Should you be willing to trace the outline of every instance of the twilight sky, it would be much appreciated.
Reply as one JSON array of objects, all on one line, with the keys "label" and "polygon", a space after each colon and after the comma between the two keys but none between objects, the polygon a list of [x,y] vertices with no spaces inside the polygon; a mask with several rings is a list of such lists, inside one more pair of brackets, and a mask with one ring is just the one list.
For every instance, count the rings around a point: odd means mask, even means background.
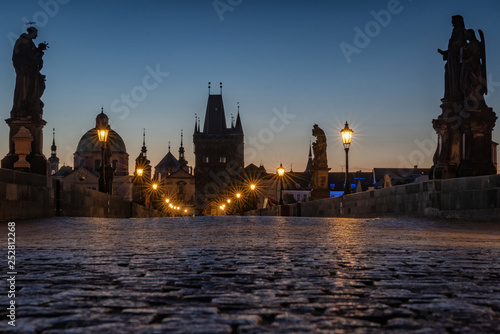
[{"label": "twilight sky", "polygon": [[[176,157],[182,128],[187,161],[194,166],[192,137],[196,112],[203,122],[208,94],[207,83],[212,81],[212,93],[219,93],[219,82],[223,82],[223,95],[228,125],[232,112],[236,118],[238,101],[245,135],[246,163],[263,164],[270,173],[281,163],[289,170],[303,171],[306,164],[312,127],[316,123],[325,131],[328,143],[328,162],[333,171],[340,171],[345,159],[339,132],[346,120],[355,132],[349,155],[350,170],[368,171],[375,167],[431,166],[436,137],[431,121],[440,114],[440,99],[443,95],[444,63],[436,48],[446,49],[452,31],[451,16],[457,14],[464,16],[466,28],[482,29],[485,33],[489,87],[487,103],[499,115],[500,108],[500,2],[496,0],[455,1],[410,0],[332,1],[241,0],[125,1],[64,0],[18,1],[0,0],[0,112],[3,119],[9,118],[16,75],[11,60],[13,43],[26,28],[25,21],[36,21],[39,35],[35,42],[49,41],[42,72],[46,77],[46,90],[42,98],[45,105],[44,154],[49,158],[52,139],[52,128],[56,128],[56,143],[61,164],[73,166],[73,154],[83,133],[95,126],[95,117],[103,106],[112,127],[124,139],[130,158],[130,172],[142,145],[142,129],[146,128],[147,155],[154,167],[168,151],[169,140]],[[8,125],[0,121],[0,159],[8,152]],[[500,124],[496,125],[492,140],[500,142]]]}]

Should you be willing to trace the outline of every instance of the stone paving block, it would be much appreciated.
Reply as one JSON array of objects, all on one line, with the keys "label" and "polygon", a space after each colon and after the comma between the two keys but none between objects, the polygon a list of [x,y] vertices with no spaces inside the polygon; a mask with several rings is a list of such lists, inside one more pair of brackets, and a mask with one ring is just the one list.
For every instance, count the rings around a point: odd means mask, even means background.
[{"label": "stone paving block", "polygon": [[[403,219],[347,219],[206,217],[192,220],[160,219],[111,220],[84,218],[64,218],[16,223],[16,232],[23,236],[17,245],[22,251],[19,256],[18,329],[25,332],[60,333],[386,333],[496,332],[500,320],[500,263],[491,260],[500,257],[500,234],[495,223],[473,223]],[[5,323],[0,322],[0,332],[13,332]],[[0,316],[5,317],[6,311],[0,309]]]}]

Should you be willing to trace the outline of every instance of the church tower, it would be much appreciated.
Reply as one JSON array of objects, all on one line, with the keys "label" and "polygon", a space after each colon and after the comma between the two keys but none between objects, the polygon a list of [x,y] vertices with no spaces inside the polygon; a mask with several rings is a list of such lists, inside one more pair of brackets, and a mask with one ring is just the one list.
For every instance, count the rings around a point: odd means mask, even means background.
[{"label": "church tower", "polygon": [[224,107],[222,95],[222,83],[220,83],[220,94],[210,94],[210,82],[209,84],[209,93],[206,110],[203,129],[201,129],[199,123],[195,121],[195,129],[193,137],[195,160],[195,203],[197,214],[202,214],[204,208],[214,199],[234,180],[238,177],[243,170],[244,164],[244,136],[239,111],[237,117],[236,124],[227,127]]},{"label": "church tower", "polygon": [[50,166],[49,164],[50,172],[49,170],[50,175],[53,175],[58,172],[59,168],[59,159],[57,156],[57,148],[55,142],[55,130],[53,127],[53,142],[51,148],[51,155],[49,159],[48,159]]}]

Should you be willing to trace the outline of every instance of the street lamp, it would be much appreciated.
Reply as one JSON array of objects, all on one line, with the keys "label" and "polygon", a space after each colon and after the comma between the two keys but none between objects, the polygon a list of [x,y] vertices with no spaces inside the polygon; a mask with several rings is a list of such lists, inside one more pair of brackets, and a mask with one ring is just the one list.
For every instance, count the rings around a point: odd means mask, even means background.
[{"label": "street lamp", "polygon": [[280,166],[277,170],[278,175],[280,179],[280,198],[279,205],[283,205],[283,199],[282,195],[283,189],[283,177],[285,173],[285,170],[281,163],[280,162]]},{"label": "street lamp", "polygon": [[236,193],[236,198],[239,199],[240,199],[241,195],[241,193]]},{"label": "street lamp", "polygon": [[344,128],[340,131],[345,152],[346,152],[346,162],[345,183],[345,187],[344,194],[349,194],[350,192],[350,186],[348,178],[348,153],[350,146],[352,138],[353,131],[349,128],[347,121]]},{"label": "street lamp", "polygon": [[99,184],[99,191],[105,193],[109,193],[108,188],[107,190],[107,185],[105,173],[105,147],[108,137],[109,130],[106,128],[97,129],[99,142],[101,143],[102,158],[101,163],[101,178]]},{"label": "street lamp", "polygon": [[250,188],[252,191],[256,189],[256,185],[255,184],[251,184],[250,187]]},{"label": "street lamp", "polygon": [[143,169],[138,169],[136,170],[137,176],[142,177],[143,173]]},{"label": "street lamp", "polygon": [[152,185],[153,190],[157,190],[158,186],[158,184],[154,183]]}]

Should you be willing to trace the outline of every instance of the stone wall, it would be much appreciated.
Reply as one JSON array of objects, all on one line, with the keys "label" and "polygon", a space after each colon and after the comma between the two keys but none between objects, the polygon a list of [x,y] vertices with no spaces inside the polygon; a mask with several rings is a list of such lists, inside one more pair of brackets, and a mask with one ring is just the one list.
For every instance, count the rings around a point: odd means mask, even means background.
[{"label": "stone wall", "polygon": [[344,196],[319,200],[267,209],[256,210],[246,213],[250,215],[282,215],[318,217],[366,217],[399,216],[446,218],[454,218],[476,220],[493,220],[500,221],[500,175],[486,176],[436,180],[392,187]]},{"label": "stone wall", "polygon": [[70,184],[40,175],[19,172],[6,169],[0,169],[0,220],[13,220],[57,216],[106,217],[115,218],[144,217],[159,216],[159,212],[144,207],[134,203],[74,184]]}]

